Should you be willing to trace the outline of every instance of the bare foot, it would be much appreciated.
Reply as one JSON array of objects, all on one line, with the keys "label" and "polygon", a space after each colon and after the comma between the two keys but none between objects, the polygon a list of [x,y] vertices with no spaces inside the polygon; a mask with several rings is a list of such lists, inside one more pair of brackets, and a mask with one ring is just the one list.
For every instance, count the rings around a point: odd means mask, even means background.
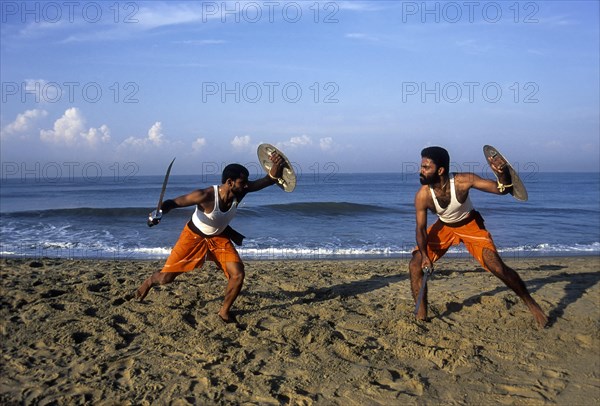
[{"label": "bare foot", "polygon": [[548,323],[548,319],[546,315],[542,312],[542,310],[538,308],[539,309],[533,310],[534,309],[531,310],[536,321],[539,327],[543,329],[543,328],[547,327]]},{"label": "bare foot", "polygon": [[230,324],[237,323],[237,321],[234,317],[229,315],[230,314],[223,314],[220,312],[219,311],[218,316],[223,323]]},{"label": "bare foot", "polygon": [[415,316],[416,319],[422,321],[428,321],[427,314],[427,307],[424,302],[424,299],[423,301],[419,307],[418,312]]},{"label": "bare foot", "polygon": [[526,303],[533,316],[537,323],[539,327],[543,329],[544,328],[548,325],[548,319],[538,304],[532,298],[532,302],[528,303]]},{"label": "bare foot", "polygon": [[150,278],[145,281],[142,284],[138,289],[135,294],[135,298],[139,301],[141,302],[146,297],[152,286],[152,282],[151,282]]}]

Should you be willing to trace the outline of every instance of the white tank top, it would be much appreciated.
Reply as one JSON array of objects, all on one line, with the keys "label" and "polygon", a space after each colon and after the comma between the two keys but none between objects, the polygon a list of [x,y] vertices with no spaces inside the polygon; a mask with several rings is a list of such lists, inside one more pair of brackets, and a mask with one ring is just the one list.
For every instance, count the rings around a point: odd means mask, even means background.
[{"label": "white tank top", "polygon": [[443,208],[439,205],[433,189],[430,185],[430,190],[436,210],[436,213],[441,221],[449,224],[456,223],[466,218],[473,209],[473,206],[468,195],[464,203],[461,204],[457,199],[456,194],[454,181],[454,177],[452,174],[449,179],[450,185],[451,200],[447,208]]},{"label": "white tank top", "polygon": [[205,213],[197,207],[192,217],[192,220],[195,226],[205,235],[218,235],[224,231],[236,214],[238,202],[234,200],[230,209],[226,212],[222,212],[219,207],[219,200],[218,185],[213,185],[215,199],[214,207],[211,213]]}]

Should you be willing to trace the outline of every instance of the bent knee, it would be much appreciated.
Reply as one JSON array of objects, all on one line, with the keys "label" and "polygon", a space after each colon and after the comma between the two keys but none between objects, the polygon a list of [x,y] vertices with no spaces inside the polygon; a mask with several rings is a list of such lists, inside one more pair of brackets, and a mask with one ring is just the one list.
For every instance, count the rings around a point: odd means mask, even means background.
[{"label": "bent knee", "polygon": [[245,268],[243,263],[232,263],[227,265],[227,273],[229,274],[230,278],[237,279],[241,279],[243,280],[245,276]]},{"label": "bent knee", "polygon": [[412,257],[409,263],[409,268],[411,269],[418,266],[419,270],[422,262],[422,255],[419,251],[415,251],[412,255]]},{"label": "bent knee", "polygon": [[504,265],[498,253],[494,250],[486,247],[487,248],[483,248],[482,252],[482,256],[483,260],[487,266],[500,266]]}]

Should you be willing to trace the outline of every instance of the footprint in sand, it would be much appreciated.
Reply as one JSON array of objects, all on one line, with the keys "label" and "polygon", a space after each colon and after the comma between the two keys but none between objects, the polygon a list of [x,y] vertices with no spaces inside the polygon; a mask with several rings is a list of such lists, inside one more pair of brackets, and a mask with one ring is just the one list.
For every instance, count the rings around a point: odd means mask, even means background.
[{"label": "footprint in sand", "polygon": [[88,291],[97,293],[100,292],[105,292],[109,290],[110,286],[110,284],[106,282],[102,282],[100,283],[92,284],[87,287]]},{"label": "footprint in sand", "polygon": [[39,295],[43,298],[53,298],[66,294],[67,292],[65,291],[53,289],[50,289],[50,290],[43,292]]},{"label": "footprint in sand", "polygon": [[80,344],[87,340],[88,338],[92,336],[92,334],[84,332],[76,332],[72,334],[71,337],[75,343],[76,344]]},{"label": "footprint in sand", "polygon": [[385,370],[379,371],[377,379],[372,383],[384,389],[419,396],[423,395],[426,385],[419,375],[415,376],[410,370],[407,369],[401,370]]}]

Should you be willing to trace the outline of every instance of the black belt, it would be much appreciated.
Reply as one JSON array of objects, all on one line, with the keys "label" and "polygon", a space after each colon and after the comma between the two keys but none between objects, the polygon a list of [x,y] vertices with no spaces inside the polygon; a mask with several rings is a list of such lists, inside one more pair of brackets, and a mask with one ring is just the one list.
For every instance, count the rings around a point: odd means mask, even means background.
[{"label": "black belt", "polygon": [[[226,237],[233,241],[236,245],[241,246],[245,236],[235,230],[232,227],[228,226],[218,235]],[[193,222],[191,219],[187,224],[187,225],[194,233],[204,238],[210,238],[216,235],[207,235],[201,232]]]}]

